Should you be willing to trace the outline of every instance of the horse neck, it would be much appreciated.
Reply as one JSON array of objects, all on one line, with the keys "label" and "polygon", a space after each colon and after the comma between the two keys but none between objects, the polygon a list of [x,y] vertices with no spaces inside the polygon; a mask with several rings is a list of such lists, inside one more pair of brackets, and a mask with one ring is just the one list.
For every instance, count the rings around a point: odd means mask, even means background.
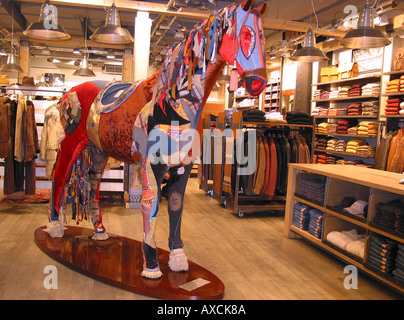
[{"label": "horse neck", "polygon": [[202,108],[203,108],[213,88],[220,73],[226,62],[222,57],[221,57],[219,53],[216,60],[214,63],[210,62],[208,63],[205,81],[204,94],[203,102],[202,104]]}]

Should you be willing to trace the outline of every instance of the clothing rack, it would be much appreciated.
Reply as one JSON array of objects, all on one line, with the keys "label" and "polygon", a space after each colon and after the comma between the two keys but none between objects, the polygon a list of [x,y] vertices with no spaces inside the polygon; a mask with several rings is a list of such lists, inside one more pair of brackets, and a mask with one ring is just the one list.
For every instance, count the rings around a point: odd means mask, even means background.
[{"label": "clothing rack", "polygon": [[[230,122],[226,121],[225,113],[219,113],[214,124],[212,123],[210,115],[205,116],[204,129],[215,128],[223,134],[223,130],[230,128],[233,132],[233,137],[223,137],[219,146],[222,152],[211,156],[216,158],[216,161],[209,164],[202,164],[205,172],[210,172],[213,179],[213,188],[204,190],[215,199],[225,208],[230,207],[239,217],[243,217],[245,212],[261,212],[284,211],[286,195],[275,194],[272,198],[262,194],[244,195],[239,193],[240,183],[240,178],[237,174],[235,181],[229,181],[228,176],[229,170],[238,170],[241,165],[237,161],[238,157],[234,155],[234,165],[226,163],[226,153],[229,149],[226,150],[226,146],[232,147],[236,141],[236,130],[249,130],[253,129],[263,132],[269,130],[273,132],[285,134],[289,136],[295,132],[304,133],[305,138],[310,146],[310,163],[312,160],[313,150],[312,146],[314,129],[313,125],[303,125],[272,122],[251,122],[243,121],[242,112],[234,112]],[[227,170],[227,177],[224,175]],[[233,143],[230,142],[233,138]]]}]

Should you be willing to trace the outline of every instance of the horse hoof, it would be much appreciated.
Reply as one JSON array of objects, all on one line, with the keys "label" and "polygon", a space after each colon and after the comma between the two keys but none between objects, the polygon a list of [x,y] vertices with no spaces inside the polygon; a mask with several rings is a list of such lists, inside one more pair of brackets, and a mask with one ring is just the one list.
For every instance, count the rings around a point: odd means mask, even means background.
[{"label": "horse hoof", "polygon": [[144,268],[141,274],[144,277],[151,279],[157,279],[161,278],[163,274],[162,273],[159,267],[158,267],[154,269],[152,269]]},{"label": "horse hoof", "polygon": [[52,221],[47,224],[47,228],[44,230],[53,238],[59,238],[63,237],[64,233],[64,228],[63,224],[59,221],[55,220],[57,221]]},{"label": "horse hoof", "polygon": [[183,249],[181,248],[177,249],[171,250],[168,264],[171,270],[176,272],[183,271],[187,271],[189,267],[188,262],[187,256],[185,254]]},{"label": "horse hoof", "polygon": [[104,241],[108,239],[109,239],[109,237],[108,233],[104,231],[105,232],[98,232],[94,231],[94,234],[92,238],[94,240],[100,241]]},{"label": "horse hoof", "polygon": [[98,222],[94,224],[94,234],[92,238],[93,240],[104,241],[108,239],[109,237],[104,226],[103,226],[102,222]]}]

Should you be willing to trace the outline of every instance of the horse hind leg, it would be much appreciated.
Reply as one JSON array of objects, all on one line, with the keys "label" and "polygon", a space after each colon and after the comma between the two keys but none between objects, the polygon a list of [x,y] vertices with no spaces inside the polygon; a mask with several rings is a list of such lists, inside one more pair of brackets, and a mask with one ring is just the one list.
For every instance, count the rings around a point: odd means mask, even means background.
[{"label": "horse hind leg", "polygon": [[157,253],[157,249],[155,241],[155,233],[157,218],[159,211],[158,191],[160,188],[163,177],[167,170],[167,166],[163,164],[151,165],[147,159],[144,159],[141,166],[141,174],[143,190],[142,197],[143,232],[143,242],[142,246],[144,263],[141,275],[147,278],[156,279],[160,278],[162,274],[159,267],[159,263]]},{"label": "horse hind leg", "polygon": [[89,213],[91,221],[94,227],[94,231],[93,240],[107,240],[109,237],[104,226],[102,222],[102,216],[99,201],[99,190],[101,179],[108,157],[92,143],[90,141],[87,147],[89,154],[90,159],[89,168],[90,199],[89,200],[90,204]]},{"label": "horse hind leg", "polygon": [[181,222],[183,210],[183,204],[186,185],[188,181],[189,175],[192,168],[192,163],[184,167],[174,168],[170,170],[170,177],[168,189],[169,189],[168,200],[168,207],[170,231],[168,242],[169,242],[170,253],[168,265],[172,271],[187,271],[189,266],[187,257],[183,249],[183,243],[181,239]]}]

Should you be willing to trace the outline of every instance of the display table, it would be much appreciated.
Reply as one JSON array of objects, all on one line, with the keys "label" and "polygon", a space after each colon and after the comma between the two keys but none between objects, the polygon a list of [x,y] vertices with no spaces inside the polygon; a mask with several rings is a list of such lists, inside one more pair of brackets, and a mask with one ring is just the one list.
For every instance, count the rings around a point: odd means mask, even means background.
[{"label": "display table", "polygon": [[[371,239],[381,238],[394,244],[394,254],[392,260],[392,269],[399,265],[396,259],[399,246],[404,244],[404,233],[400,226],[400,210],[404,210],[404,184],[399,184],[403,175],[395,173],[355,166],[311,164],[290,164],[288,175],[288,185],[285,214],[284,236],[290,238],[300,236],[348,264],[356,266],[360,270],[393,288],[401,293],[404,293],[404,282],[392,274],[390,269],[382,270],[373,267],[369,260]],[[362,254],[355,255],[345,247],[336,245],[331,240],[330,233],[338,232],[343,233],[351,232],[354,228],[363,237],[364,247]],[[398,208],[392,216],[396,219],[389,225],[380,214],[380,206],[393,201],[399,204]],[[364,215],[349,212],[340,205],[345,201],[353,198],[368,205],[363,207]],[[316,216],[319,222],[315,226],[308,224],[306,219],[313,219],[313,215],[299,216],[299,210],[305,210],[309,212],[322,213]],[[319,184],[324,186],[324,192],[319,192]],[[303,186],[307,186],[308,193],[304,190]],[[308,180],[312,184],[307,184]]]}]

